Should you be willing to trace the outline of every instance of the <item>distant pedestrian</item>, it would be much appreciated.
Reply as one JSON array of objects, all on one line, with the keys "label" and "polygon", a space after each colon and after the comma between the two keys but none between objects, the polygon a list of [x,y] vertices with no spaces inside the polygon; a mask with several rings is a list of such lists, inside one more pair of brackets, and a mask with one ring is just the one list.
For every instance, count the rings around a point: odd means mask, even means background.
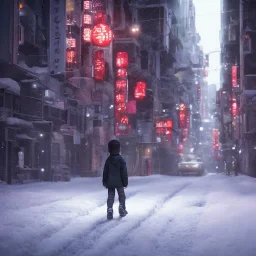
[{"label": "distant pedestrian", "polygon": [[122,218],[128,214],[126,210],[126,206],[125,202],[126,198],[124,190],[128,185],[128,175],[127,170],[126,163],[120,154],[120,142],[116,140],[111,140],[108,144],[108,150],[110,154],[105,163],[103,175],[103,186],[108,189],[107,210],[107,219],[113,219],[113,206],[115,198],[115,190],[117,190],[119,198],[119,213]]}]

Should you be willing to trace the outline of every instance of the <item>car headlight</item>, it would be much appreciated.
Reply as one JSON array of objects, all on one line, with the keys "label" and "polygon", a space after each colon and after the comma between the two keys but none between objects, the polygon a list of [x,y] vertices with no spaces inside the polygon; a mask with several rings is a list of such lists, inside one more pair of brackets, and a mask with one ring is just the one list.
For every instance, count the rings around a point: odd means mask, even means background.
[{"label": "car headlight", "polygon": [[192,167],[197,168],[199,167],[199,164],[193,164]]}]

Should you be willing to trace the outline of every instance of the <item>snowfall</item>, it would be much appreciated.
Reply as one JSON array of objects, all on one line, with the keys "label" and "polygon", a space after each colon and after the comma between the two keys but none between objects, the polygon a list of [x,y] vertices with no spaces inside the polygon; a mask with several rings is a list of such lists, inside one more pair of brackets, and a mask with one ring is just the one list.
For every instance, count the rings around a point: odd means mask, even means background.
[{"label": "snowfall", "polygon": [[69,183],[38,183],[8,186],[0,185],[0,256],[30,255],[35,256],[43,255],[48,256],[102,256],[204,256],[256,256],[256,179],[242,175],[229,177],[222,174],[209,174],[202,177],[172,177],[166,176],[134,177],[129,179],[129,186],[126,190],[128,215],[124,218],[118,217],[118,199],[114,206],[114,219],[108,222],[106,218],[106,208],[107,190],[102,187],[100,178],[75,178]]}]

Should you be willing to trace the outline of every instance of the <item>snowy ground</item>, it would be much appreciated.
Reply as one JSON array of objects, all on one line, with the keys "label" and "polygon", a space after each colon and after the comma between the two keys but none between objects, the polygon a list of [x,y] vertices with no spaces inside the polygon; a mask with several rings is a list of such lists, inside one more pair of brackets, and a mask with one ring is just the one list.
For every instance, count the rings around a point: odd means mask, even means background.
[{"label": "snowy ground", "polygon": [[129,187],[126,191],[128,216],[122,219],[118,217],[117,202],[115,206],[115,218],[111,221],[106,221],[106,201],[107,191],[101,187],[101,178],[75,179],[68,183],[42,183],[13,186],[0,185],[0,256],[32,255],[37,256],[41,255],[48,256],[102,256],[173,256],[256,256],[256,180],[247,176],[230,177],[220,174],[201,177],[174,177],[158,176],[131,178]]}]

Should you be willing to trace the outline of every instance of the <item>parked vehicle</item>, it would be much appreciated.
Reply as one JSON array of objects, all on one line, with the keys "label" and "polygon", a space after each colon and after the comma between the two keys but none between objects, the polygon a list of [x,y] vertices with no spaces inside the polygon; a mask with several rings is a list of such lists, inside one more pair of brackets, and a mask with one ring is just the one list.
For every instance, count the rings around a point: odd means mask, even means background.
[{"label": "parked vehicle", "polygon": [[182,157],[180,162],[178,165],[178,171],[179,175],[187,175],[191,174],[196,175],[203,175],[204,173],[204,165],[202,160],[200,159],[202,158],[197,157],[194,155],[187,155]]}]

